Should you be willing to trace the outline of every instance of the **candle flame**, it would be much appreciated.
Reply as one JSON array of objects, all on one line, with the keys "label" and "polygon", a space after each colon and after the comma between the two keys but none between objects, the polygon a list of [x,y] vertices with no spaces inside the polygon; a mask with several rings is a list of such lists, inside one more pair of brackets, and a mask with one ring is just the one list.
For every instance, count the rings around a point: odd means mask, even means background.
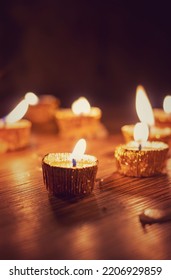
[{"label": "candle flame", "polygon": [[148,124],[149,126],[154,125],[154,117],[152,108],[149,100],[144,88],[142,86],[138,86],[136,92],[136,108],[137,114],[141,122]]},{"label": "candle flame", "polygon": [[140,123],[137,123],[134,127],[134,139],[135,141],[140,143],[143,142],[147,141],[149,134],[149,129],[146,123],[138,122]]},{"label": "candle flame", "polygon": [[85,139],[80,139],[76,144],[71,155],[72,159],[77,159],[75,160],[82,159],[80,158],[84,155],[86,148],[86,143]]},{"label": "candle flame", "polygon": [[169,95],[167,95],[164,99],[163,104],[163,108],[166,113],[171,113],[171,96]]},{"label": "candle flame", "polygon": [[20,120],[24,116],[27,111],[28,107],[28,102],[24,99],[5,117],[5,122],[10,123],[16,122]]},{"label": "candle flame", "polygon": [[80,98],[73,102],[72,107],[71,107],[74,114],[78,115],[83,114],[89,114],[91,109],[90,105],[88,101],[85,97],[80,97]]},{"label": "candle flame", "polygon": [[28,103],[30,105],[36,105],[39,101],[39,97],[38,99],[37,95],[32,92],[29,92],[25,94],[25,99]]}]

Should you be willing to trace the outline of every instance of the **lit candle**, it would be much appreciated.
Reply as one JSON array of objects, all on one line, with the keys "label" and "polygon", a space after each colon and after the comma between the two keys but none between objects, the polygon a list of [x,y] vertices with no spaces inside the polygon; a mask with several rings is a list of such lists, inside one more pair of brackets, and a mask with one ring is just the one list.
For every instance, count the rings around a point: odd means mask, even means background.
[{"label": "lit candle", "polygon": [[163,101],[163,109],[157,109],[159,108],[154,109],[154,112],[155,120],[158,126],[165,127],[171,127],[171,96],[169,95],[165,96],[165,97]]},{"label": "lit candle", "polygon": [[94,108],[91,108],[90,104],[86,98],[84,97],[80,97],[78,100],[74,101],[71,107],[74,114],[77,115],[86,115],[84,116],[89,115],[87,116],[92,115],[93,115],[93,110],[94,112],[95,110],[94,115],[98,116],[98,113],[100,118],[100,113],[101,113],[100,111]]},{"label": "lit candle", "polygon": [[0,120],[0,146],[1,144],[0,152],[12,151],[26,147],[29,144],[31,127],[31,122],[27,120],[22,119],[22,118],[25,114],[27,111],[29,104],[24,98],[9,114],[1,119]]},{"label": "lit candle", "polygon": [[86,148],[86,141],[84,139],[80,139],[76,144],[72,153],[71,156],[73,167],[76,167],[77,165],[77,161],[81,159],[83,156],[85,152]]},{"label": "lit candle", "polygon": [[[169,127],[162,128],[155,125],[155,123],[153,111],[150,102],[144,89],[141,85],[137,87],[136,96],[136,108],[137,114],[141,122],[146,123],[149,127],[150,131],[149,134],[149,140],[152,141],[162,141],[168,143],[171,137],[171,128]],[[121,128],[121,130],[126,142],[133,140],[133,137],[134,125],[126,125]]]},{"label": "lit candle", "polygon": [[43,178],[46,187],[48,191],[54,195],[70,197],[71,196],[81,196],[86,195],[91,193],[94,187],[95,180],[97,171],[97,167],[98,163],[97,158],[91,155],[84,154],[86,147],[86,143],[84,139],[80,139],[77,143],[72,153],[52,153],[45,155],[42,161]]},{"label": "lit candle", "polygon": [[153,142],[147,141],[148,137],[148,128],[146,124],[142,123],[135,124],[134,133],[134,140],[124,145],[120,145],[116,148],[115,152],[115,156],[119,172],[124,175],[134,177],[146,177],[158,175],[162,173],[164,168],[167,155],[169,148],[167,144],[162,142],[154,141]]},{"label": "lit candle", "polygon": [[134,138],[135,142],[134,145],[136,146],[137,143],[138,145],[138,150],[141,150],[143,145],[145,145],[144,142],[145,144],[148,138],[149,133],[148,126],[146,124],[142,123],[137,123],[134,128]]},{"label": "lit candle", "polygon": [[58,107],[60,102],[59,101],[55,96],[49,95],[40,95],[39,97],[35,94],[31,92],[27,92],[29,93],[26,93],[25,98],[29,103],[31,105],[28,110],[26,115],[27,119],[31,121],[33,124],[34,125],[38,125],[43,124],[43,125],[55,119],[55,111]]},{"label": "lit candle", "polygon": [[97,107],[91,107],[88,101],[85,97],[80,97],[78,100],[74,101],[71,107],[71,109],[61,109],[56,112],[56,118],[57,124],[59,128],[60,136],[68,138],[85,137],[87,138],[106,137],[107,133],[106,129],[105,128],[100,121],[102,113],[100,109]]}]

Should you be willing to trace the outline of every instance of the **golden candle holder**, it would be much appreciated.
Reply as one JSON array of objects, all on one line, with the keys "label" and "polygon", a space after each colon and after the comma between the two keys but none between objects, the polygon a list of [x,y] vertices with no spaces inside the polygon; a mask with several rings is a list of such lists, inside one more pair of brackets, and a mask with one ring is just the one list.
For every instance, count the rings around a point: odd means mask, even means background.
[{"label": "golden candle holder", "polygon": [[22,119],[22,120],[12,123],[6,123],[0,124],[0,141],[2,141],[3,147],[1,150],[1,152],[11,151],[15,151],[16,150],[21,149],[29,145],[30,140],[31,126],[31,122],[27,120]]},{"label": "golden candle holder", "polygon": [[165,166],[165,164],[169,148],[168,145],[162,142],[146,142],[146,145],[140,150],[135,146],[135,142],[134,141],[127,144],[118,146],[115,151],[115,157],[117,164],[119,173],[127,176],[134,177],[148,177],[158,175],[162,173]]},{"label": "golden candle holder", "polygon": [[69,197],[84,196],[92,193],[94,187],[96,175],[98,167],[98,163],[97,159],[93,156],[87,155],[83,155],[82,159],[78,160],[76,166],[73,167],[73,165],[70,153],[52,153],[45,155],[42,161],[42,166],[44,183],[48,191],[54,195],[59,196]]},{"label": "golden candle holder", "polygon": [[69,138],[73,139],[78,138],[89,138],[87,139],[96,138],[102,138],[107,136],[107,131],[106,129],[100,121],[101,117],[102,114],[100,109],[96,107],[92,107],[90,113],[88,114],[83,114],[77,115],[73,113],[71,109],[59,109],[56,113],[56,119],[57,125],[59,129],[59,135],[64,138]]}]

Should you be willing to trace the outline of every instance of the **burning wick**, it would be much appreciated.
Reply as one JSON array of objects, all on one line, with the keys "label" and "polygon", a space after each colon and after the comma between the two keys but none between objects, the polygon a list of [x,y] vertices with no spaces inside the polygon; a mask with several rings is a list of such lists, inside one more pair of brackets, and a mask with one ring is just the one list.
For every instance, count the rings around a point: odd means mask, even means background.
[{"label": "burning wick", "polygon": [[75,159],[72,159],[72,163],[73,167],[76,167],[77,163]]},{"label": "burning wick", "polygon": [[79,115],[86,115],[90,113],[91,109],[90,105],[88,101],[85,97],[80,97],[80,98],[73,102],[72,106],[72,110],[74,114]]},{"label": "burning wick", "polygon": [[77,165],[77,160],[81,159],[85,152],[86,148],[86,143],[85,139],[80,139],[76,144],[71,155],[71,158],[73,167],[76,167]]},{"label": "burning wick", "polygon": [[142,149],[142,144],[146,142],[148,138],[149,131],[148,127],[146,123],[140,123],[140,122],[136,124],[134,128],[134,139],[137,143],[138,145],[138,150],[141,151]]},{"label": "burning wick", "polygon": [[139,150],[140,152],[142,148],[142,144],[139,144],[138,148]]}]

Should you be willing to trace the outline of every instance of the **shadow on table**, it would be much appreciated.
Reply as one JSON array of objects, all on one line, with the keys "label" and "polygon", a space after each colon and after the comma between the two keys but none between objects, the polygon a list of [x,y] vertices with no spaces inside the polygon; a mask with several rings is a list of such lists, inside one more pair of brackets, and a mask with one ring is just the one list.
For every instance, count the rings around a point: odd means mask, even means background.
[{"label": "shadow on table", "polygon": [[98,219],[100,219],[101,215],[99,209],[96,199],[95,194],[90,195],[83,198],[74,198],[66,199],[49,195],[49,203],[56,221],[61,225],[69,227],[73,227],[76,225],[80,225],[81,226],[86,223],[90,223]]}]

